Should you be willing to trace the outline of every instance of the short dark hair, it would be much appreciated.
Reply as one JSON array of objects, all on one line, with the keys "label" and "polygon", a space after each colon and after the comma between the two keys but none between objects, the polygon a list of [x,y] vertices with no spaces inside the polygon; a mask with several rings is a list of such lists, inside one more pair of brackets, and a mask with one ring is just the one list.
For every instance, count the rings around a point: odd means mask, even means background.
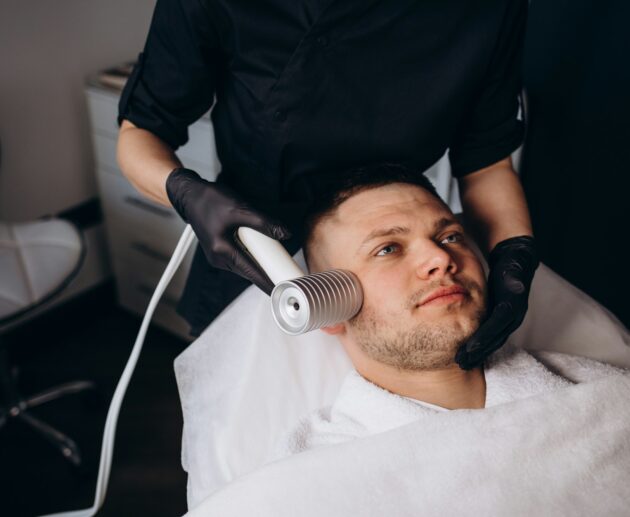
[{"label": "short dark hair", "polygon": [[421,187],[437,198],[441,203],[446,204],[437,192],[430,180],[420,171],[400,163],[382,162],[357,167],[341,172],[327,187],[308,208],[303,225],[303,252],[306,263],[310,270],[310,250],[315,227],[320,221],[329,216],[346,200],[362,191],[383,186],[394,183],[404,183]]}]

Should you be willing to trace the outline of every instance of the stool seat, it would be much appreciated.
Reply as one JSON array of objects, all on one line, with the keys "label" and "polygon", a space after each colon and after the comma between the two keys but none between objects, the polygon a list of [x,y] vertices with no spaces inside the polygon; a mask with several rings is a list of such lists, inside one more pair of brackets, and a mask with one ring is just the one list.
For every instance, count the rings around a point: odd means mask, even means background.
[{"label": "stool seat", "polygon": [[81,264],[85,248],[81,232],[70,222],[55,218],[23,223],[12,223],[0,222],[0,320],[6,319],[30,309],[46,300],[62,289],[70,281]]},{"label": "stool seat", "polygon": [[18,392],[17,369],[10,366],[4,334],[11,324],[63,291],[77,275],[84,261],[86,248],[82,232],[70,222],[55,217],[24,223],[8,223],[0,221],[0,429],[11,421],[17,421],[29,427],[50,442],[75,467],[79,468],[82,464],[79,448],[72,439],[37,417],[32,409],[65,396],[87,392],[95,394],[95,384],[90,381],[80,381],[68,382],[33,395],[25,397]]}]

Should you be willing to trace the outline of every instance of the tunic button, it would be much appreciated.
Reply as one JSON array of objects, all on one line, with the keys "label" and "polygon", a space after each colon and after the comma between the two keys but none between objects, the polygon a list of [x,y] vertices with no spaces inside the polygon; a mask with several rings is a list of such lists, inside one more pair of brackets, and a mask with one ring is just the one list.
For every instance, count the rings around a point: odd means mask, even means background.
[{"label": "tunic button", "polygon": [[279,110],[275,112],[273,116],[275,120],[280,121],[284,121],[286,118],[286,112]]}]

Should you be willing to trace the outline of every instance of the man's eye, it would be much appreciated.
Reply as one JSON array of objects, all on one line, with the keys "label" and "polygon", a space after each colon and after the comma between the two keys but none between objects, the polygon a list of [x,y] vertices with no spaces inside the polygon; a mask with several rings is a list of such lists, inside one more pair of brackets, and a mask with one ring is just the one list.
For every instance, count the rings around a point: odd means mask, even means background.
[{"label": "man's eye", "polygon": [[442,243],[447,242],[445,243],[450,244],[463,241],[464,237],[463,234],[459,233],[460,232],[457,232],[450,234],[442,240]]},{"label": "man's eye", "polygon": [[380,249],[376,256],[383,256],[391,254],[392,253],[388,253],[382,254],[383,251],[396,247],[398,245],[392,244],[390,244]]}]

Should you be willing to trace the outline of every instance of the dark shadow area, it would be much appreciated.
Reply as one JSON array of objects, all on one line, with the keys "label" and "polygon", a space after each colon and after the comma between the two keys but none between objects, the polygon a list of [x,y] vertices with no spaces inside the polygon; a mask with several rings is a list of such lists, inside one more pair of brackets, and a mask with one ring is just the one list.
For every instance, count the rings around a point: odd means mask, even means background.
[{"label": "dark shadow area", "polygon": [[[10,363],[18,366],[20,393],[29,395],[64,382],[83,379],[95,381],[99,390],[98,396],[83,394],[66,397],[31,410],[33,414],[70,436],[79,445],[85,467],[77,472],[56,449],[20,422],[12,421],[0,431],[0,492],[2,496],[0,514],[4,516],[31,516],[90,507],[93,499],[104,424],[109,403],[136,337],[141,319],[124,311],[116,305],[113,283],[108,283],[4,335],[3,340],[9,351]],[[180,464],[182,417],[173,368],[173,359],[187,346],[186,342],[152,325],[147,334],[144,348],[120,413],[111,477],[106,501],[98,516],[117,516],[138,515],[167,516],[180,515],[186,511],[186,475]]]}]

